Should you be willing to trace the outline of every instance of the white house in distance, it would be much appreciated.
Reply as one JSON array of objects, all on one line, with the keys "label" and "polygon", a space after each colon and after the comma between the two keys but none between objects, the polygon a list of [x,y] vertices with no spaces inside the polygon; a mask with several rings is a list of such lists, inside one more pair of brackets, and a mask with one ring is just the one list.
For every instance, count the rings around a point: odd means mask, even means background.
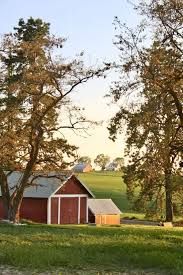
[{"label": "white house in distance", "polygon": [[119,164],[112,162],[108,164],[105,168],[106,171],[119,171],[121,167],[120,166]]}]

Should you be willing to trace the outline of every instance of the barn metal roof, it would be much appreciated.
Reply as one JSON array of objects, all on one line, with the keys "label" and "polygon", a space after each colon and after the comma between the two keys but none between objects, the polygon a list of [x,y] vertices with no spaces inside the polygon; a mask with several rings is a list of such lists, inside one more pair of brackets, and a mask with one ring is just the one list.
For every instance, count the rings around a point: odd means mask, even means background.
[{"label": "barn metal roof", "polygon": [[[38,177],[33,181],[34,185],[26,188],[24,193],[24,197],[31,198],[47,198],[49,197],[61,187],[66,183],[66,181],[73,175],[67,175],[59,173],[53,172],[47,173],[40,173],[40,172],[36,174]],[[23,173],[19,171],[15,171],[8,176],[8,183],[10,187],[11,193],[15,190],[15,186],[19,184],[22,177]],[[92,196],[93,196],[92,192],[82,183],[78,180]],[[32,180],[33,176],[31,176],[29,180],[30,181]],[[0,191],[0,197],[1,195],[1,189]]]},{"label": "barn metal roof", "polygon": [[88,165],[92,166],[89,164],[79,163],[75,165],[72,170],[76,172],[82,172]]},{"label": "barn metal roof", "polygon": [[105,214],[103,215],[112,214],[121,214],[121,212],[117,206],[114,203],[111,199],[89,199],[88,202],[88,206],[91,211],[94,215],[99,214]]}]

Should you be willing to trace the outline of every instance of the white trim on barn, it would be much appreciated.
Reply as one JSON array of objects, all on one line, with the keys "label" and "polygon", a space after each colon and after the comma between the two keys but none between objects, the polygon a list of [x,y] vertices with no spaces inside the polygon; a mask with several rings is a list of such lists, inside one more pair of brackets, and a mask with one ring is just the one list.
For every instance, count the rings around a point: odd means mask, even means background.
[{"label": "white trim on barn", "polygon": [[80,198],[82,197],[78,197],[78,224],[80,224]]},{"label": "white trim on barn", "polygon": [[61,198],[78,198],[78,224],[80,224],[80,220],[81,206],[80,199],[83,198],[81,197],[86,198],[86,223],[88,223],[88,195],[84,194],[55,194],[57,195],[52,195],[48,198],[47,205],[47,224],[51,224],[51,198],[58,198],[58,211],[57,224],[60,224],[60,220],[61,202]]},{"label": "white trim on barn", "polygon": [[70,198],[77,197],[88,197],[88,195],[84,194],[57,194],[52,196],[50,196],[55,198],[58,197],[59,198],[60,197],[64,198],[64,197],[68,198],[66,197]]},{"label": "white trim on barn", "polygon": [[[51,224],[51,198],[58,198],[58,212],[57,223],[60,224],[60,220],[61,202],[61,198],[78,198],[78,224],[80,224],[81,203],[80,200],[82,197],[86,198],[86,223],[88,223],[88,200],[89,196],[86,194],[56,194],[68,181],[73,175],[71,175],[71,176],[67,178],[61,186],[60,186],[48,197],[47,202],[47,224]],[[86,185],[79,180],[79,181],[81,184],[87,191],[92,197],[94,197],[93,193],[88,189]]]},{"label": "white trim on barn", "polygon": [[[73,174],[67,178],[62,184],[62,185],[57,188],[51,195],[51,196],[56,195],[57,191],[61,188],[67,183],[70,178],[71,180],[72,175],[73,176],[76,178],[77,177]],[[77,179],[80,183],[87,191],[94,199],[95,197],[93,193],[92,193],[84,183]]]},{"label": "white trim on barn", "polygon": [[69,176],[57,189],[50,195],[52,196],[61,188],[64,186],[73,175]]},{"label": "white trim on barn", "polygon": [[58,201],[58,224],[60,224],[60,208],[61,202],[61,198],[59,196]]},{"label": "white trim on barn", "polygon": [[86,223],[88,223],[88,197],[86,200]]},{"label": "white trim on barn", "polygon": [[47,200],[47,224],[51,224],[51,195]]}]

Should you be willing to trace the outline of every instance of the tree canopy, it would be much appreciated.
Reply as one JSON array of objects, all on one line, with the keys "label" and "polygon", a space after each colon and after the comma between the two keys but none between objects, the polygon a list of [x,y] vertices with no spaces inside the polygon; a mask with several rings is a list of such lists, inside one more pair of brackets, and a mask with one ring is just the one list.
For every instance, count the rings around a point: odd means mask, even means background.
[{"label": "tree canopy", "polygon": [[[182,54],[183,40],[183,5],[182,1],[165,1],[153,0],[149,2],[143,1],[135,8],[146,16],[146,20],[139,25],[136,30],[131,29],[125,24],[121,23],[119,19],[115,17],[115,24],[118,31],[115,43],[120,52],[120,61],[116,66],[121,75],[119,81],[115,81],[111,87],[110,95],[115,102],[122,103],[120,109],[112,119],[108,128],[112,139],[115,140],[116,134],[124,129],[124,122],[127,126],[126,153],[130,160],[129,164],[125,170],[124,179],[127,186],[128,197],[132,200],[136,202],[136,206],[140,207],[147,211],[156,212],[160,209],[166,209],[166,219],[170,221],[173,219],[173,205],[175,193],[180,192],[181,186],[174,183],[175,176],[180,176],[180,170],[177,164],[181,159],[183,147],[182,107],[183,99],[183,91],[182,87],[183,75],[183,58]],[[145,43],[146,39],[146,35],[150,26],[151,30],[151,43]],[[134,192],[137,186],[141,188],[137,199]],[[124,104],[124,97],[128,97],[128,104]]]},{"label": "tree canopy", "polygon": [[91,164],[91,158],[88,156],[83,156],[79,157],[77,161],[80,163],[89,164]]},{"label": "tree canopy", "polygon": [[94,161],[94,163],[100,167],[101,167],[101,170],[104,170],[106,166],[109,162],[110,161],[110,157],[108,155],[100,154],[98,155],[97,156]]}]

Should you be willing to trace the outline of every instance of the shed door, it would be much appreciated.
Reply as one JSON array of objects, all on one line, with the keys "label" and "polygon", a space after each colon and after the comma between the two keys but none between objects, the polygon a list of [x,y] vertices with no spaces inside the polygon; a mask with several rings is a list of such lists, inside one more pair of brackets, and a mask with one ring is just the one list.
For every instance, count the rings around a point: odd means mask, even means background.
[{"label": "shed door", "polygon": [[61,198],[60,207],[60,223],[63,224],[77,224],[78,222],[78,199],[77,197],[73,197],[71,198]]}]

